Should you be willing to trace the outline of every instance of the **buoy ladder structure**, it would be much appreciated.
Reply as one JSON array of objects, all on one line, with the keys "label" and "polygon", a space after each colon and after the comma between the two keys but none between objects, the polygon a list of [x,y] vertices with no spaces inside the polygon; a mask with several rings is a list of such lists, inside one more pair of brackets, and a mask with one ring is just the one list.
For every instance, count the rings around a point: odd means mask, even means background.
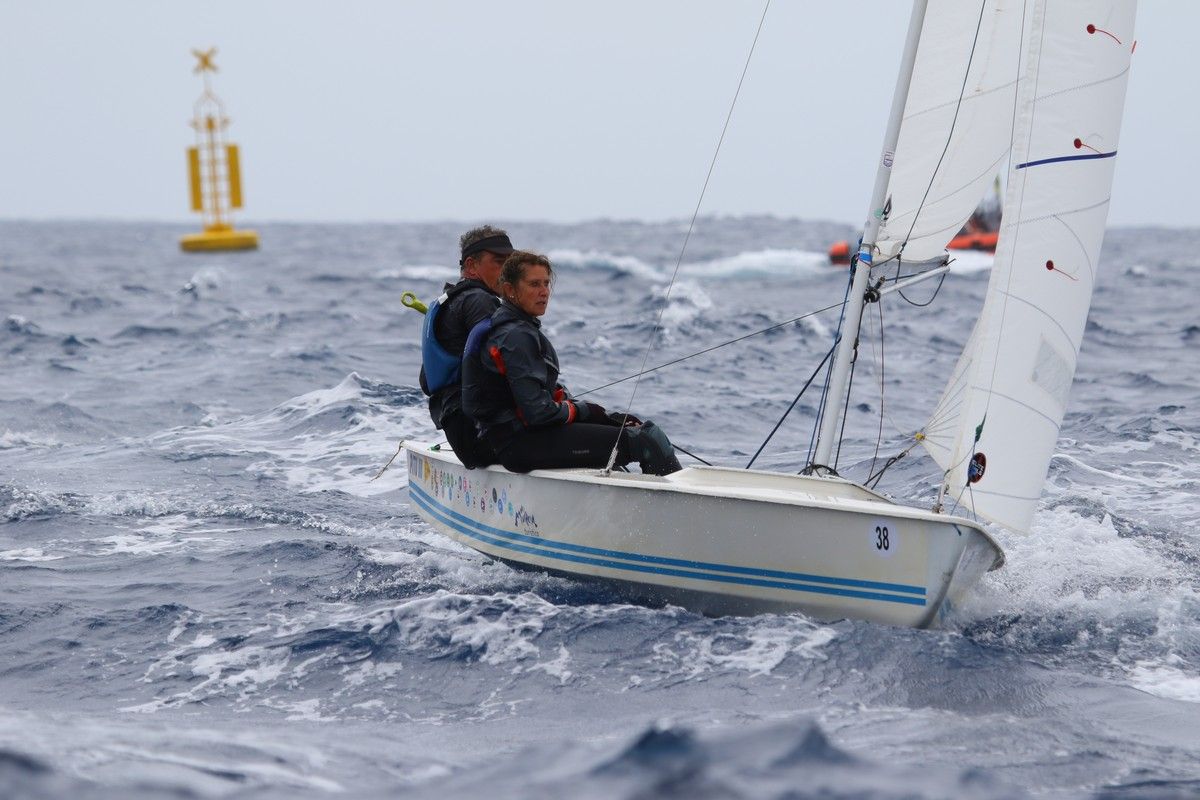
[{"label": "buoy ladder structure", "polygon": [[196,145],[187,149],[191,210],[201,213],[204,226],[203,232],[183,236],[179,244],[184,251],[195,252],[255,249],[258,245],[257,233],[250,230],[234,230],[231,219],[231,211],[242,207],[239,152],[236,144],[226,141],[225,131],[231,121],[225,114],[223,104],[211,89],[210,74],[218,70],[213,60],[217,49],[211,47],[208,51],[191,50],[198,60],[193,72],[201,74],[204,82],[204,91],[195,104],[191,125],[196,132]]}]

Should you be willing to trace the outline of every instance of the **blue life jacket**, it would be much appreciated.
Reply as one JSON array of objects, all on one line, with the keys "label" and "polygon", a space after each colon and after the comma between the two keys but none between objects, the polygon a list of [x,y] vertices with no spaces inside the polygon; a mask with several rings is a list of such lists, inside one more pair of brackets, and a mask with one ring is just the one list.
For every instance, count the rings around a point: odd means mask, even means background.
[{"label": "blue life jacket", "polygon": [[473,327],[469,333],[462,359],[463,363],[468,359],[478,358],[484,343],[488,337],[492,328],[492,321],[490,317],[481,321]]},{"label": "blue life jacket", "polygon": [[426,383],[431,394],[458,381],[460,377],[461,359],[449,352],[438,342],[435,334],[436,322],[440,308],[452,295],[447,291],[431,303],[425,315],[422,330],[422,359]]},{"label": "blue life jacket", "polygon": [[[495,427],[497,414],[516,420],[515,405],[505,376],[506,370],[497,350],[489,354],[498,371],[493,372],[484,367],[482,355],[487,349],[488,342],[494,329],[492,317],[479,321],[471,330],[464,348],[462,379],[463,384],[462,405],[464,413],[474,419],[482,432],[487,427]],[[505,415],[504,409],[510,409]]]}]

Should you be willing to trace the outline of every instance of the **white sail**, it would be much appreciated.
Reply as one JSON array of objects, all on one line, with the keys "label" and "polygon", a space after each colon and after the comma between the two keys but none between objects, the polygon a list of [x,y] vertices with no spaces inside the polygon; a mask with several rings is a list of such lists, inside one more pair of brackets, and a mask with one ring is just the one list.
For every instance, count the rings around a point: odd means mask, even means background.
[{"label": "white sail", "polygon": [[1022,37],[1023,9],[1016,0],[931,0],[925,18],[888,188],[888,209],[876,242],[880,252],[877,263],[902,251],[905,261],[923,261],[941,255],[948,241],[956,235],[1006,164],[1011,142],[1011,127]]},{"label": "white sail", "polygon": [[[1001,233],[983,311],[927,428],[926,448],[946,471],[947,490],[977,514],[1017,531],[1028,531],[1063,419],[1093,290],[1107,214],[1134,33],[1135,0],[1036,0],[1031,6],[1012,131],[1012,153]],[[981,479],[969,483],[969,465],[974,461],[984,468]]]}]

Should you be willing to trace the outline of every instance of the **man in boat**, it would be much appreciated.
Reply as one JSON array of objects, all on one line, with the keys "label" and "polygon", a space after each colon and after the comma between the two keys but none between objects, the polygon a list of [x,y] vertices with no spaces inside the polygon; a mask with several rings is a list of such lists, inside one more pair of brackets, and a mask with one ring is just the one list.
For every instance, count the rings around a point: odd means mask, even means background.
[{"label": "man in boat", "polygon": [[489,224],[468,231],[460,237],[460,278],[457,283],[445,285],[444,292],[426,313],[433,315],[424,327],[422,337],[423,363],[420,374],[420,386],[429,397],[429,409],[433,422],[444,434],[460,461],[469,469],[495,462],[491,448],[477,436],[475,423],[462,412],[461,359],[469,332],[478,323],[489,318],[500,304],[498,288],[501,269],[504,261],[514,250],[506,232]]},{"label": "man in boat", "polygon": [[539,317],[545,313],[551,292],[552,265],[545,255],[516,251],[505,261],[500,278],[501,305],[489,319],[472,330],[464,352],[462,408],[478,425],[482,438],[494,451],[499,462],[513,472],[526,472],[538,468],[605,467],[615,446],[615,465],[622,466],[636,460],[646,474],[666,475],[682,469],[668,438],[655,424],[624,413],[609,413],[600,405],[575,399],[559,382],[559,363],[556,351],[542,329]]}]

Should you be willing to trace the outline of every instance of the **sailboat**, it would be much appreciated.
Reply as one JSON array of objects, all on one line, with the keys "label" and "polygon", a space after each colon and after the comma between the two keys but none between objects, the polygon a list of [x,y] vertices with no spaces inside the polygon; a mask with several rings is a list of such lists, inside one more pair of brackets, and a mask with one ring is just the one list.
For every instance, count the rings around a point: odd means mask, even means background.
[{"label": "sailboat", "polygon": [[[1090,302],[1105,225],[1133,40],[1135,0],[984,0],[916,0],[913,9],[867,217],[837,335],[810,462],[801,474],[692,466],[665,477],[587,469],[541,470],[515,475],[498,466],[467,471],[447,448],[431,442],[406,442],[409,497],[425,521],[460,543],[519,566],[615,582],[645,601],[676,603],[706,614],[800,611],[819,619],[855,618],[918,628],[938,623],[988,571],[1001,567],[1005,555],[985,526],[988,521],[1017,532],[1028,532],[1061,425]],[[983,308],[927,424],[916,436],[942,473],[938,503],[931,509],[905,506],[837,474],[830,466],[846,405],[848,382],[865,303],[885,301],[890,291],[947,271],[945,244],[968,218],[995,173],[1008,163],[1001,233]]]}]

